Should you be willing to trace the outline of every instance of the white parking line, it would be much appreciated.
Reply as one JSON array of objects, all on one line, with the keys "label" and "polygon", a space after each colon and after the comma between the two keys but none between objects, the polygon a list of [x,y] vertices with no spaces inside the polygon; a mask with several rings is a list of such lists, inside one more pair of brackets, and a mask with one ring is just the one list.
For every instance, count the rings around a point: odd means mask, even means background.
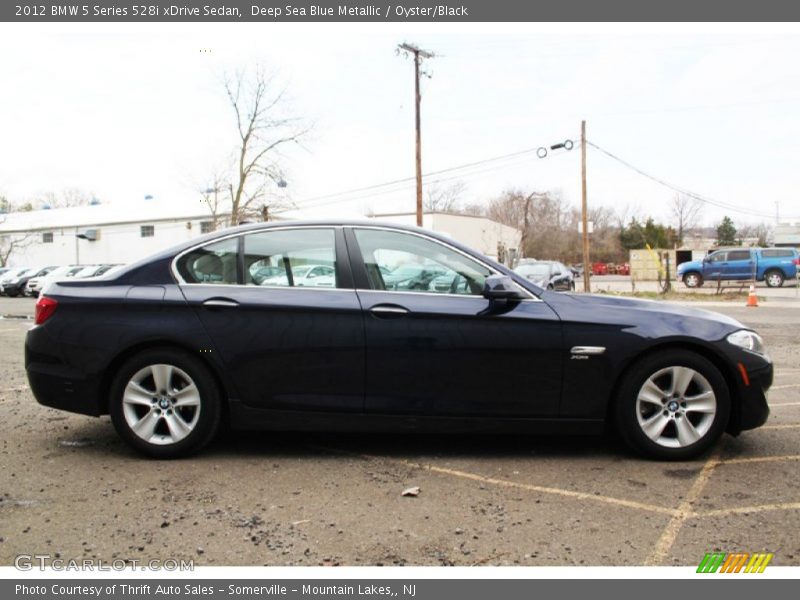
[{"label": "white parking line", "polygon": [[724,465],[766,462],[776,462],[796,460],[800,460],[800,455],[779,455],[777,456],[747,457],[731,459],[720,461],[720,464]]},{"label": "white parking line", "polygon": [[400,464],[406,467],[418,468],[434,473],[452,476],[497,486],[514,488],[541,493],[562,496],[582,500],[586,500],[640,510],[673,516],[677,514],[676,509],[590,493],[531,484],[487,477],[478,474],[401,459],[358,453],[326,446],[313,445],[314,448],[326,451],[353,456],[372,461],[385,461]]},{"label": "white parking line", "polygon": [[721,509],[697,513],[695,516],[699,518],[723,516],[732,514],[753,513],[781,510],[795,510],[800,509],[800,502],[763,505],[744,507],[740,507]]},{"label": "white parking line", "polygon": [[800,424],[795,423],[793,424],[782,424],[764,425],[758,429],[767,430],[791,429],[800,428]]},{"label": "white parking line", "polygon": [[[677,514],[675,509],[612,497],[583,492],[543,486],[487,477],[472,473],[452,469],[417,463],[400,459],[384,459],[399,463],[405,466],[420,468],[431,472],[449,475],[504,487],[509,487],[548,494],[558,495],[583,500],[589,500],[641,510],[674,516]],[[380,457],[368,457],[375,459]]]},{"label": "white parking line", "polygon": [[700,496],[715,468],[719,464],[721,449],[717,449],[708,460],[703,467],[672,518],[662,533],[652,552],[645,562],[645,566],[656,566],[663,562],[671,549],[685,521],[694,516],[695,512],[691,510],[694,503]]}]

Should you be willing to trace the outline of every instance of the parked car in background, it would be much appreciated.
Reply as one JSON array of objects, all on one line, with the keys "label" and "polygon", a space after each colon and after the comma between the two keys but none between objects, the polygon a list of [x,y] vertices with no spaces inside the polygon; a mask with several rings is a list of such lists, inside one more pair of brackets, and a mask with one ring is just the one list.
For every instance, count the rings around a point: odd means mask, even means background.
[{"label": "parked car in background", "polygon": [[[660,459],[686,460],[708,450],[726,431],[735,434],[761,426],[770,414],[765,395],[773,380],[773,365],[759,335],[730,317],[679,305],[617,297],[553,293],[445,236],[421,229],[371,222],[296,222],[236,227],[186,242],[126,267],[110,277],[52,282],[37,301],[34,325],[26,334],[25,365],[32,393],[41,404],[86,415],[109,415],[121,438],[148,457],[171,458],[198,451],[214,437],[223,420],[235,429],[402,431],[497,433],[599,434],[611,426],[639,453]],[[246,276],[251,264],[278,256],[302,263],[322,260],[335,266],[334,288],[259,286]],[[399,261],[457,274],[467,283],[455,293],[387,287],[379,268]]]},{"label": "parked car in background", "polygon": [[423,264],[407,263],[398,266],[388,274],[381,273],[382,278],[385,289],[404,290],[417,290],[424,291],[429,289],[432,281],[441,276],[448,274],[448,270],[437,264]]},{"label": "parked car in background", "polygon": [[[290,265],[289,272],[283,270],[281,275],[270,277],[263,280],[259,285],[266,286],[284,286],[307,287],[335,287],[335,270],[333,266],[327,265],[319,265],[309,264],[294,266]],[[289,273],[291,274],[291,281],[290,283]]]},{"label": "parked car in background", "polygon": [[26,269],[10,274],[5,275],[0,283],[0,294],[7,296],[14,297],[23,295],[27,284],[29,280],[34,277],[41,277],[47,275],[50,271],[54,270],[57,266],[50,266],[46,267],[37,267]]},{"label": "parked car in background", "polygon": [[700,260],[681,263],[677,269],[677,277],[683,281],[686,286],[692,288],[702,286],[705,281],[744,281],[753,279],[766,282],[768,287],[781,287],[785,280],[796,277],[800,255],[795,248],[734,248],[717,250]]},{"label": "parked car in background", "polygon": [[112,268],[119,265],[112,263],[103,263],[105,264],[88,265],[84,266],[81,270],[77,271],[72,277],[79,278],[97,277],[103,275]]},{"label": "parked car in background", "polygon": [[25,289],[25,295],[32,297],[38,296],[39,292],[51,281],[68,278],[73,276],[85,267],[78,265],[71,265],[58,267],[54,269],[45,275],[34,277],[28,280]]},{"label": "parked car in background", "polygon": [[572,270],[562,263],[555,261],[538,261],[519,265],[513,270],[517,273],[543,289],[562,291],[572,291],[575,289],[574,276]]},{"label": "parked car in background", "polygon": [[608,267],[607,263],[596,262],[591,264],[591,274],[594,275],[603,276],[608,274]]}]

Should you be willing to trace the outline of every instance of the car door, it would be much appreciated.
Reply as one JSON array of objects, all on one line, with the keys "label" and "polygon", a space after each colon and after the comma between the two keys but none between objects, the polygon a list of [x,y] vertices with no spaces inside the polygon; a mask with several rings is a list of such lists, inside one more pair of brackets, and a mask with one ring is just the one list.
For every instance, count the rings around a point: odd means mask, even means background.
[{"label": "car door", "polygon": [[[300,410],[362,411],[364,396],[364,338],[362,313],[352,282],[341,230],[330,227],[301,227],[297,228],[270,228],[227,238],[190,251],[179,257],[176,262],[182,292],[201,320],[234,381],[243,402],[257,408]],[[309,264],[326,265],[335,271],[334,286],[299,286],[293,275],[294,270]],[[263,272],[279,272],[282,276],[263,278]]]},{"label": "car door", "polygon": [[[450,416],[543,417],[557,416],[562,376],[561,325],[557,316],[548,305],[531,295],[530,299],[493,306],[481,295],[484,279],[494,272],[478,259],[439,240],[414,232],[368,227],[346,229],[357,292],[365,315],[366,363],[366,411],[370,413],[413,413]],[[402,288],[386,289],[382,273],[400,271],[404,264],[425,266],[428,270],[453,275],[453,284],[448,288],[432,286],[421,289]]]},{"label": "car door", "polygon": [[727,251],[717,251],[706,257],[703,263],[703,278],[706,280],[716,281],[724,278],[727,260]]},{"label": "car door", "polygon": [[725,279],[732,280],[744,280],[753,278],[755,274],[754,269],[755,264],[753,260],[752,253],[748,248],[741,250],[728,250],[726,263],[724,267]]}]

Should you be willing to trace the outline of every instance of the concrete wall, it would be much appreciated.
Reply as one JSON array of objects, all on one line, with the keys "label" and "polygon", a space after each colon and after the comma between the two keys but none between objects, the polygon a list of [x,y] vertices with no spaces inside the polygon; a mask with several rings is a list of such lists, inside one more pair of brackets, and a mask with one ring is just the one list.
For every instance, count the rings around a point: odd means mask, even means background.
[{"label": "concrete wall", "polygon": [[[634,281],[657,281],[659,278],[659,269],[664,268],[659,258],[666,251],[655,249],[653,250],[642,249],[638,250],[631,250],[629,262],[631,269],[631,279]],[[676,255],[675,250],[668,250],[669,256],[670,279],[675,279]]]}]

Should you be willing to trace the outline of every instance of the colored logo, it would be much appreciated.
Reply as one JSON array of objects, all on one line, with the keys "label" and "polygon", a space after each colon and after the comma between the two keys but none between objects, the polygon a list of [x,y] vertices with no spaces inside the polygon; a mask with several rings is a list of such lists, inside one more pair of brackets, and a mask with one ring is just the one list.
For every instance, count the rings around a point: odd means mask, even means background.
[{"label": "colored logo", "polygon": [[703,559],[700,563],[697,569],[696,573],[737,573],[741,572],[746,573],[763,573],[773,557],[774,553],[731,553],[717,552],[715,553],[706,553]]}]

